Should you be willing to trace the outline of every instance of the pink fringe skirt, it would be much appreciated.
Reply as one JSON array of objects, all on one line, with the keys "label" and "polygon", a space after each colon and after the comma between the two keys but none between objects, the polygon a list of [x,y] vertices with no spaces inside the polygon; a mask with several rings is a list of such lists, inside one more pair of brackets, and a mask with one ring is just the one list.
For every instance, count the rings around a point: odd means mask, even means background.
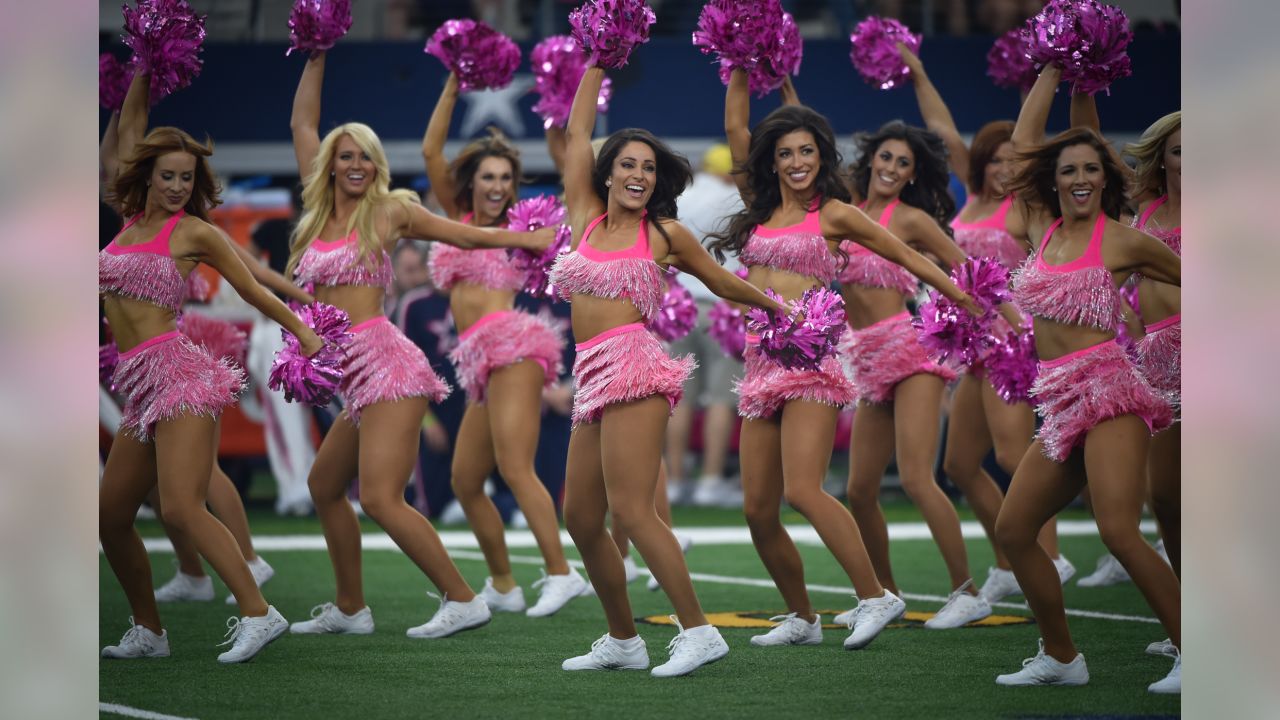
[{"label": "pink fringe skirt", "polygon": [[1150,385],[1168,401],[1174,411],[1174,422],[1181,421],[1181,365],[1180,361],[1181,341],[1180,313],[1148,326],[1144,337],[1138,344],[1139,369]]},{"label": "pink fringe skirt", "polygon": [[245,364],[248,342],[247,334],[231,323],[196,312],[184,311],[177,321],[178,330],[189,338],[198,346],[202,346],[215,357],[226,357],[241,367]]},{"label": "pink fringe skirt", "polygon": [[672,358],[658,338],[641,323],[633,323],[608,330],[576,346],[577,354],[573,370],[576,387],[572,415],[572,425],[599,422],[607,405],[636,401],[655,395],[665,395],[673,412],[682,395],[684,385],[696,365],[692,356]]},{"label": "pink fringe skirt", "polygon": [[779,412],[788,401],[812,401],[840,407],[850,404],[855,396],[853,385],[846,376],[838,359],[834,356],[825,357],[818,370],[788,369],[770,360],[760,351],[758,338],[748,335],[745,356],[745,373],[743,379],[736,383],[736,390],[739,396],[738,411],[741,416],[754,419],[770,418]]},{"label": "pink fringe skirt", "polygon": [[1087,433],[1100,423],[1129,414],[1139,416],[1153,433],[1171,425],[1172,413],[1169,403],[1152,388],[1117,342],[1107,341],[1056,359],[1039,363],[1039,374],[1030,393],[1044,422],[1036,437],[1042,442],[1044,455],[1055,462],[1065,462],[1073,450],[1083,445]]},{"label": "pink fringe skirt", "polygon": [[153,438],[156,423],[187,415],[199,415],[218,418],[225,407],[234,403],[245,385],[245,372],[226,358],[216,358],[176,330],[152,338],[121,354],[113,379],[115,387],[125,399],[120,428],[145,443]]},{"label": "pink fringe skirt", "polygon": [[859,330],[853,330],[841,347],[849,366],[858,401],[868,403],[882,403],[892,401],[896,385],[915,374],[933,374],[949,383],[957,377],[956,372],[931,360],[920,343],[909,312],[903,312]]},{"label": "pink fringe skirt", "polygon": [[354,339],[347,348],[347,356],[341,367],[344,373],[338,389],[346,403],[344,414],[358,427],[362,409],[377,402],[388,402],[415,397],[425,397],[434,402],[441,402],[452,390],[431,368],[422,350],[405,337],[403,333],[384,316],[378,316],[351,327]]},{"label": "pink fringe skirt", "polygon": [[494,370],[528,360],[536,361],[544,370],[544,387],[549,387],[555,382],[563,368],[562,355],[564,340],[554,328],[541,317],[515,310],[486,314],[459,336],[459,344],[449,355],[455,367],[458,382],[467,394],[468,402],[481,403],[485,402],[485,391],[490,375]]}]

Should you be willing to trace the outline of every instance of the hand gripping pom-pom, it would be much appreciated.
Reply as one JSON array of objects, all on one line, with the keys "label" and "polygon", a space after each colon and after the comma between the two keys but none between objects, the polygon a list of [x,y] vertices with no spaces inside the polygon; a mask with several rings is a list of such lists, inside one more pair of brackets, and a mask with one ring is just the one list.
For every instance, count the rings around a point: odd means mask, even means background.
[{"label": "hand gripping pom-pom", "polygon": [[708,314],[709,326],[708,335],[719,344],[722,351],[729,357],[742,360],[744,355],[746,340],[743,313],[727,301],[721,300],[713,305]]},{"label": "hand gripping pom-pom", "polygon": [[1027,50],[1021,33],[1018,29],[1014,29],[997,38],[987,55],[988,68],[987,74],[997,86],[1029,91],[1034,84],[1037,74],[1035,66],[1027,55]]},{"label": "hand gripping pom-pom", "polygon": [[478,90],[503,88],[510,84],[521,59],[519,47],[507,36],[495,30],[484,22],[467,19],[447,20],[437,29],[427,43],[424,51],[438,58],[453,72],[457,75],[459,90],[463,92]]},{"label": "hand gripping pom-pom", "polygon": [[679,283],[676,274],[667,274],[666,280],[667,286],[658,312],[648,324],[649,328],[665,341],[674,342],[683,338],[689,334],[697,323],[698,313],[697,306],[689,290]]},{"label": "hand gripping pom-pom", "polygon": [[101,53],[99,60],[99,78],[100,106],[111,111],[120,111],[132,80],[133,72],[126,64],[121,62],[111,53]]},{"label": "hand gripping pom-pom", "polygon": [[286,56],[296,50],[309,51],[313,53],[327,50],[333,47],[337,41],[349,31],[352,21],[350,0],[295,0],[288,23],[290,30],[291,47],[286,51]]},{"label": "hand gripping pom-pom", "polygon": [[585,51],[592,65],[607,68],[619,68],[625,66],[634,47],[649,41],[649,26],[656,22],[654,11],[644,0],[586,0],[583,5],[570,12],[569,17],[573,37]]},{"label": "hand gripping pom-pom", "polygon": [[996,307],[1009,299],[1008,271],[998,263],[987,258],[970,259],[953,268],[951,276],[956,285],[971,297],[985,313],[977,318],[952,300],[933,291],[919,309],[919,317],[913,319],[921,344],[929,355],[940,362],[953,359],[967,366],[977,361],[994,343],[991,332]]},{"label": "hand gripping pom-pom", "polygon": [[1041,11],[1027,21],[1021,32],[1028,57],[1038,66],[1057,64],[1063,69],[1062,79],[1073,84],[1073,92],[1092,94],[1108,88],[1111,82],[1130,75],[1132,70],[1126,48],[1133,38],[1127,17],[1120,9],[1091,0],[1051,0]]},{"label": "hand gripping pom-pom", "polygon": [[721,80],[727,85],[734,69],[741,69],[747,74],[750,91],[760,97],[780,87],[786,75],[798,73],[802,55],[802,43],[794,19],[783,11],[779,0],[713,0],[704,6],[698,21],[698,28],[693,34],[693,44],[701,49],[704,54],[714,52],[719,56]]},{"label": "hand gripping pom-pom", "polygon": [[1009,404],[1028,401],[1030,390],[1037,376],[1038,370],[1038,357],[1036,352],[1034,334],[1030,329],[1022,333],[1010,332],[1003,338],[997,340],[992,350],[983,360],[987,378],[1003,401]]},{"label": "hand gripping pom-pom", "polygon": [[857,25],[850,37],[851,49],[851,61],[864,80],[884,90],[891,89],[905,80],[910,72],[897,47],[897,43],[903,43],[914,53],[918,54],[922,36],[911,33],[908,28],[897,20],[872,16],[865,19]]},{"label": "hand gripping pom-pom", "polygon": [[[805,292],[799,300],[789,303],[791,309],[785,313],[777,311],[771,313],[759,308],[752,308],[748,313],[748,329],[760,336],[760,351],[770,359],[788,369],[819,369],[823,360],[836,352],[839,340],[847,326],[843,299],[839,294],[826,288],[812,288]],[[766,293],[775,300],[781,300],[771,289]]]},{"label": "hand gripping pom-pom", "polygon": [[299,340],[289,332],[282,330],[284,346],[277,354],[269,375],[268,385],[271,390],[282,390],[288,402],[298,401],[315,406],[326,405],[336,392],[343,375],[341,364],[345,357],[345,346],[351,342],[350,321],[346,313],[339,308],[317,302],[300,308],[297,312],[300,319],[324,341],[323,348],[309,358],[302,354]]},{"label": "hand gripping pom-pom", "polygon": [[197,15],[185,0],[138,0],[136,8],[124,7],[124,43],[134,51],[130,64],[139,70],[150,74],[150,98],[153,103],[170,94],[189,85],[201,70],[202,61],[199,57],[205,37],[205,16]]},{"label": "hand gripping pom-pom", "polygon": [[[541,96],[532,109],[544,119],[544,128],[563,127],[567,124],[574,96],[586,68],[586,58],[576,41],[570,35],[549,36],[535,46],[530,57],[535,80],[535,90]],[[598,97],[597,111],[601,113],[607,112],[612,93],[612,83],[610,78],[604,78]]]},{"label": "hand gripping pom-pom", "polygon": [[108,387],[114,389],[112,382],[115,370],[118,363],[119,356],[117,344],[113,341],[100,346],[99,351],[99,370],[100,384]]},{"label": "hand gripping pom-pom", "polygon": [[539,251],[520,249],[513,249],[508,252],[516,266],[525,271],[527,275],[523,290],[533,296],[554,295],[549,283],[549,272],[558,255],[568,251],[573,231],[563,223],[567,211],[554,196],[540,195],[514,204],[507,212],[508,229],[517,232],[527,232],[550,226],[557,225],[555,240],[546,248]]}]

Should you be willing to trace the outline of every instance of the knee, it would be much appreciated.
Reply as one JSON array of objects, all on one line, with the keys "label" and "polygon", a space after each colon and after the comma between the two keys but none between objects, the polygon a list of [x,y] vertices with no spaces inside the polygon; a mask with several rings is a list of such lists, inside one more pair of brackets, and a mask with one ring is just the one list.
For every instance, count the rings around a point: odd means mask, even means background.
[{"label": "knee", "polygon": [[900,470],[900,478],[903,490],[912,501],[918,505],[923,500],[941,491],[931,469],[923,470],[919,468]]},{"label": "knee", "polygon": [[404,499],[386,492],[374,492],[362,487],[360,494],[361,507],[366,514],[381,525],[395,510],[404,505]]},{"label": "knee", "polygon": [[995,528],[996,542],[1004,552],[1009,553],[1036,544],[1038,535],[1038,528],[1032,528],[1028,523],[1022,522],[1012,514],[1002,510],[997,517]]},{"label": "knee", "polygon": [[629,537],[634,538],[641,533],[651,519],[656,518],[656,513],[651,505],[647,510],[640,508],[610,508],[612,521],[616,527],[624,532]]},{"label": "knee", "polygon": [[976,473],[977,469],[972,462],[970,458],[960,458],[948,452],[944,459],[943,466],[943,470],[947,477],[958,486],[966,484],[969,479]]},{"label": "knee", "polygon": [[100,536],[130,530],[133,526],[136,515],[136,508],[131,512],[120,503],[105,502],[100,500],[99,515],[99,528]]},{"label": "knee", "polygon": [[780,525],[779,509],[776,503],[765,501],[759,498],[749,498],[744,498],[743,508],[746,521],[751,530],[757,532],[773,528]]},{"label": "knee", "polygon": [[345,493],[345,487],[343,483],[333,482],[332,478],[325,476],[323,472],[313,468],[312,472],[308,476],[308,488],[314,504],[322,504],[342,499]]},{"label": "knee", "polygon": [[602,532],[604,528],[604,517],[567,500],[564,507],[564,519],[566,528],[576,545],[582,545],[585,541]]},{"label": "knee", "polygon": [[1136,522],[1112,521],[1099,521],[1099,533],[1104,544],[1113,555],[1124,563],[1125,558],[1131,556],[1134,552],[1147,547],[1147,543],[1141,534]]},{"label": "knee", "polygon": [[460,502],[465,504],[480,498],[484,495],[484,484],[483,479],[477,479],[474,474],[468,474],[455,466],[451,479],[451,487],[455,496]]},{"label": "knee", "polygon": [[172,529],[181,532],[188,532],[193,522],[193,518],[197,509],[185,503],[171,501],[164,504],[161,510],[161,516],[164,523]]},{"label": "knee", "polygon": [[874,508],[878,505],[879,493],[879,483],[855,482],[849,482],[847,489],[847,500],[852,511],[856,513],[866,511]]},{"label": "knee", "polygon": [[1025,452],[1018,452],[1005,448],[997,448],[995,452],[997,463],[1004,472],[1011,476],[1014,474]]},{"label": "knee", "polygon": [[788,487],[784,491],[784,498],[790,507],[807,516],[808,514],[820,500],[819,495],[823,494],[820,489]]},{"label": "knee", "polygon": [[538,482],[536,477],[531,459],[525,458],[514,458],[501,454],[497,459],[497,467],[503,478],[514,491],[518,486],[522,487],[531,482]]}]

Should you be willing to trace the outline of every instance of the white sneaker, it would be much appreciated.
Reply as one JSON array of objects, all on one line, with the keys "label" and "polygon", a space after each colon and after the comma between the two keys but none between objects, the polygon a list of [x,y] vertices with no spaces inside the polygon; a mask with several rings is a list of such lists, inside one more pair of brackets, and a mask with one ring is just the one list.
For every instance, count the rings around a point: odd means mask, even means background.
[{"label": "white sneaker", "polygon": [[465,512],[457,499],[451,499],[442,510],[438,519],[439,523],[445,525],[462,524],[467,522]]},{"label": "white sneaker", "polygon": [[901,617],[905,612],[905,602],[886,589],[882,597],[859,601],[858,605],[852,610],[846,624],[852,631],[850,635],[844,642],[844,648],[850,650],[861,649],[867,645],[891,622]]},{"label": "white sneaker", "polygon": [[509,525],[511,529],[524,530],[529,528],[527,518],[523,512],[517,508],[512,514]]},{"label": "white sneaker", "polygon": [[1161,656],[1168,655],[1172,655],[1176,649],[1169,638],[1163,640],[1151,643],[1146,648],[1145,653],[1149,655]]},{"label": "white sneaker", "polygon": [[486,577],[485,585],[479,595],[492,612],[506,612],[515,613],[522,612],[527,608],[522,589],[519,585],[504,594],[494,588],[491,577]]},{"label": "white sneaker", "polygon": [[168,657],[170,652],[167,634],[164,630],[158,635],[143,626],[133,624],[133,617],[129,617],[131,628],[124,634],[118,645],[112,645],[104,647],[101,652],[101,657],[109,659],[129,659],[149,657]]},{"label": "white sneaker", "polygon": [[234,663],[245,662],[253,658],[267,645],[286,632],[290,624],[273,606],[269,606],[267,615],[259,617],[230,618],[227,623],[229,639],[220,645],[232,644],[231,649],[219,655],[218,660],[223,663]]},{"label": "white sneaker", "polygon": [[[686,556],[693,542],[692,536],[677,533],[673,533],[678,541],[682,553]],[[646,584],[647,589],[652,592],[661,589],[660,584],[651,571]]]},{"label": "white sneaker", "polygon": [[702,666],[717,661],[729,653],[729,647],[713,624],[686,631],[673,614],[670,618],[680,631],[670,642],[668,648],[670,654],[667,662],[652,669],[650,674],[656,677],[672,677],[686,675]]},{"label": "white sneaker", "polygon": [[1117,559],[1109,553],[1099,558],[1095,571],[1091,574],[1078,580],[1077,585],[1083,587],[1104,587],[1130,581],[1130,576]]},{"label": "white sneaker", "polygon": [[1045,654],[1043,648],[1043,639],[1038,639],[1039,648],[1037,656],[1023,660],[1023,669],[1015,673],[999,675],[996,679],[996,684],[1004,686],[1024,686],[1047,685],[1080,686],[1088,684],[1089,674],[1082,654],[1077,654],[1071,663],[1065,664]]},{"label": "white sneaker", "polygon": [[649,662],[646,645],[641,637],[637,636],[630,641],[618,640],[607,634],[593,642],[591,650],[588,654],[567,659],[562,664],[562,669],[566,671],[599,670],[643,670],[648,668]]},{"label": "white sneaker", "polygon": [[986,600],[979,596],[970,594],[965,590],[973,585],[971,578],[950,594],[946,603],[935,615],[924,623],[925,628],[937,630],[958,628],[973,622],[984,619],[992,614],[992,608]]},{"label": "white sneaker", "polygon": [[625,575],[625,580],[629,585],[640,577],[639,569],[630,553],[622,557]]},{"label": "white sneaker", "polygon": [[727,499],[731,494],[732,487],[721,478],[713,476],[703,476],[696,484],[691,495],[691,503],[698,507],[721,507],[725,505]]},{"label": "white sneaker", "polygon": [[981,588],[980,594],[989,604],[998,602],[1012,595],[1021,595],[1022,592],[1016,577],[1012,571],[996,567],[989,567],[987,580]]},{"label": "white sneaker", "polygon": [[441,606],[428,622],[408,629],[405,634],[410,638],[427,639],[444,638],[462,631],[482,626],[490,622],[492,616],[489,607],[481,597],[477,596],[468,602],[448,601],[447,596],[442,598],[428,591],[428,596],[441,600]]},{"label": "white sneaker", "polygon": [[1053,563],[1058,573],[1060,579],[1060,583],[1064,586],[1076,573],[1076,568],[1064,555],[1060,555],[1056,558],[1053,558]]},{"label": "white sneaker", "polygon": [[173,578],[155,590],[155,598],[157,602],[202,601],[209,601],[214,599],[214,590],[211,576],[206,575],[197,577],[185,574],[181,570],[177,570]]},{"label": "white sneaker", "polygon": [[[253,561],[247,563],[255,582],[258,587],[262,587],[266,582],[273,578],[275,573],[274,568],[267,563],[260,555]],[[234,596],[229,594],[225,600],[226,604],[233,605],[237,602]]]},{"label": "white sneaker", "polygon": [[311,620],[292,623],[289,632],[296,634],[328,634],[369,635],[375,631],[370,608],[366,606],[352,615],[346,615],[333,603],[324,603],[311,609]]},{"label": "white sneaker", "polygon": [[543,577],[533,583],[534,587],[539,589],[539,597],[536,603],[525,612],[528,617],[543,617],[551,615],[557,612],[573,599],[583,594],[588,585],[585,579],[575,570],[571,568],[566,575],[547,575],[543,570]]},{"label": "white sneaker", "polygon": [[689,504],[693,490],[689,482],[668,477],[667,486],[667,493],[669,504],[673,506],[681,506]]},{"label": "white sneaker", "polygon": [[816,645],[821,643],[823,638],[821,616],[817,614],[813,623],[803,620],[794,612],[786,615],[776,616],[770,619],[775,623],[773,628],[765,634],[753,636],[750,641],[753,646],[805,645]]},{"label": "white sneaker", "polygon": [[366,516],[361,503],[358,499],[350,499],[350,503],[354,512],[357,516],[362,518]]},{"label": "white sneaker", "polygon": [[1163,539],[1159,539],[1154,546],[1154,548],[1164,561],[1167,564],[1171,565],[1171,563]]},{"label": "white sneaker", "polygon": [[1171,654],[1174,659],[1174,664],[1168,675],[1164,678],[1148,686],[1149,692],[1159,694],[1181,694],[1181,658],[1180,651],[1175,647],[1171,647]]}]

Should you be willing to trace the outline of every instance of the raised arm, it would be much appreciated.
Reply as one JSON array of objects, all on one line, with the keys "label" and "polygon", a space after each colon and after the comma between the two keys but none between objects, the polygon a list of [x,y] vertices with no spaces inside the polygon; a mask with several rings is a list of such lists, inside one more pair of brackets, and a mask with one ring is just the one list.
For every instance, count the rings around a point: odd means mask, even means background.
[{"label": "raised arm", "polygon": [[1054,96],[1061,79],[1061,69],[1054,65],[1049,65],[1042,70],[1021,108],[1011,139],[1016,150],[1025,151],[1043,140]]},{"label": "raised arm", "polygon": [[[726,90],[725,109],[725,131],[733,162],[735,168],[744,166],[748,155],[751,137],[749,126],[749,86],[746,72],[740,69],[734,69]],[[745,174],[735,173],[733,177],[740,192],[744,195],[749,191]]]},{"label": "raised arm", "polygon": [[1072,93],[1070,101],[1070,124],[1071,128],[1080,127],[1088,127],[1101,135],[1100,119],[1094,97],[1085,93]]},{"label": "raised arm", "polygon": [[316,52],[307,60],[295,94],[290,124],[295,153],[300,177],[304,184],[311,172],[313,163],[318,153],[320,144],[319,126],[321,107],[321,100],[326,52]]},{"label": "raised arm", "polygon": [[952,116],[947,106],[928,76],[921,60],[904,44],[898,43],[898,50],[905,63],[910,70],[918,106],[927,128],[941,137],[949,151],[949,161],[952,172],[964,181],[969,175],[969,150],[956,127]]},{"label": "raised arm", "polygon": [[670,255],[674,266],[702,281],[712,293],[731,302],[758,307],[768,310],[785,309],[781,304],[771,299],[760,290],[717,263],[684,225],[670,220],[663,225],[670,239]]},{"label": "raised arm", "polygon": [[500,228],[488,227],[482,228],[461,223],[433,214],[420,205],[407,203],[393,207],[390,220],[396,232],[394,237],[409,237],[437,241],[464,249],[481,248],[509,248],[541,250],[549,246],[555,235],[555,228],[549,227],[532,232],[516,232]]},{"label": "raised arm", "polygon": [[104,186],[109,185],[115,178],[118,172],[119,161],[118,146],[118,134],[119,112],[112,112],[108,125],[100,142],[99,154],[100,164],[100,183]]},{"label": "raised arm", "polygon": [[456,74],[451,71],[431,116],[422,142],[422,152],[429,180],[442,209],[449,218],[457,218],[457,206],[454,201],[455,191],[453,180],[444,151],[452,116],[458,96],[458,84]]},{"label": "raised arm", "polygon": [[[575,96],[565,133],[565,149],[563,179],[565,190],[565,201],[571,224],[575,229],[584,228],[589,218],[604,212],[603,204],[592,186],[592,176],[595,163],[595,157],[591,147],[591,137],[596,121],[598,95],[605,76],[604,69],[590,65],[584,73]],[[575,247],[580,238],[574,238]]]},{"label": "raised arm", "polygon": [[564,174],[566,146],[566,136],[565,129],[553,125],[545,130],[545,134],[548,153],[551,158],[558,174]]},{"label": "raised arm", "polygon": [[783,106],[801,106],[802,104],[799,98],[796,90],[789,75],[784,76],[784,80],[780,90]]},{"label": "raised arm", "polygon": [[150,103],[149,97],[150,85],[150,73],[139,70],[133,77],[120,112],[116,135],[117,135],[116,157],[118,162],[132,156],[135,146],[146,136]]}]

